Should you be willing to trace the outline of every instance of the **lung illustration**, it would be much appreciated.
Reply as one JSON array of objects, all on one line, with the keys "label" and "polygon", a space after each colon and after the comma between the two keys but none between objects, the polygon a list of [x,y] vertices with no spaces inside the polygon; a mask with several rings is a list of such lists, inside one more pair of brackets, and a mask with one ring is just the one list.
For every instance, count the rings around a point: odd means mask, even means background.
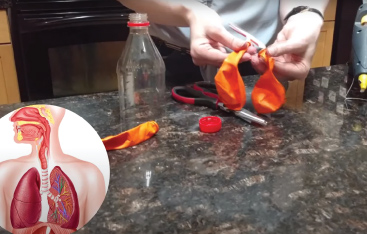
[{"label": "lung illustration", "polygon": [[23,175],[18,184],[15,190],[13,198],[11,205],[10,214],[11,223],[14,228],[24,228],[34,226],[39,221],[41,214],[41,207],[40,184],[40,177],[37,168],[31,168]]},{"label": "lung illustration", "polygon": [[77,194],[75,190],[74,186],[72,182],[66,174],[62,171],[60,167],[56,166],[52,171],[50,175],[50,182],[51,186],[49,190],[50,192],[48,196],[49,212],[48,211],[47,222],[60,225],[60,227],[70,229],[76,229],[79,223],[79,206]]}]

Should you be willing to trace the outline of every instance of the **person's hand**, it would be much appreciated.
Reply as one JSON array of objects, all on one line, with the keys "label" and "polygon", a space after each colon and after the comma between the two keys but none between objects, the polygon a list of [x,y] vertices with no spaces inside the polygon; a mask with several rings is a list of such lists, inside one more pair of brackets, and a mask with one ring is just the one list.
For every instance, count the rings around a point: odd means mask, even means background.
[{"label": "person's hand", "polygon": [[247,50],[239,63],[251,60],[252,55],[256,53],[256,49],[251,46],[247,48],[247,44],[246,41],[235,37],[223,27],[222,23],[219,16],[215,13],[209,18],[207,14],[204,19],[204,17],[199,17],[195,16],[190,22],[191,34],[191,46],[190,52],[193,59],[194,64],[199,66],[208,65],[220,66],[223,62],[229,55],[225,48],[228,48],[234,51],[239,51],[245,49]]},{"label": "person's hand", "polygon": [[[289,18],[283,29],[279,33],[275,42],[270,46],[267,49],[268,54],[274,58],[274,75],[280,80],[286,80],[305,79],[309,72],[313,56],[315,52],[317,42],[323,22],[322,18],[316,14],[311,12],[307,12],[303,13],[297,14]],[[265,71],[266,67],[262,60],[257,56],[253,56],[251,60],[254,68],[261,74]]]}]

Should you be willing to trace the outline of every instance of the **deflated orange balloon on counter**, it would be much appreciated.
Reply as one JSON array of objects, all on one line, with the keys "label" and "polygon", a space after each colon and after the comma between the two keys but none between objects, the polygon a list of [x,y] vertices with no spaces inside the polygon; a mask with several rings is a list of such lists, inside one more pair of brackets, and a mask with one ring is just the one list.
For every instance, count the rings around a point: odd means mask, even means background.
[{"label": "deflated orange balloon on counter", "polygon": [[158,124],[154,121],[149,121],[129,130],[126,131],[114,136],[109,136],[102,139],[103,144],[104,144],[107,151],[111,150],[115,150],[122,149],[134,146],[143,142],[149,139],[155,135],[159,130],[159,128]]},{"label": "deflated orange balloon on counter", "polygon": [[[245,49],[238,52],[232,52],[225,60],[219,69],[215,78],[215,82],[218,93],[219,99],[228,109],[235,110],[241,110],[246,102],[246,96],[245,85],[241,76],[238,70],[238,65],[240,60],[246,51]],[[265,49],[264,49],[258,53],[264,60],[267,66],[267,70],[265,72],[256,83],[251,95],[253,105],[256,111],[261,114],[272,113],[279,109],[285,103],[285,89],[276,78],[273,73],[274,63],[274,59],[267,54]]]}]

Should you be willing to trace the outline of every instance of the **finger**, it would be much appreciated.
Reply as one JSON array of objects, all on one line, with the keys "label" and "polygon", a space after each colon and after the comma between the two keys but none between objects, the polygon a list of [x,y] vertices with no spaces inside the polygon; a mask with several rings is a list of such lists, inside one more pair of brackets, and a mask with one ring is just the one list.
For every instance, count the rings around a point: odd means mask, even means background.
[{"label": "finger", "polygon": [[252,56],[251,61],[252,66],[255,70],[257,73],[262,74],[265,72],[267,68],[265,63],[262,61],[261,60],[258,56]]},{"label": "finger", "polygon": [[255,55],[257,52],[257,48],[251,45],[252,46],[248,47],[246,52],[252,55]]},{"label": "finger", "polygon": [[220,44],[222,43],[217,42],[213,42],[212,47],[219,50],[220,51],[224,53],[227,53],[227,51],[224,46],[225,45]]},{"label": "finger", "polygon": [[194,64],[199,66],[206,65],[211,65],[220,66],[227,57],[229,53],[225,53],[217,49],[211,48],[213,47],[201,47],[195,50],[192,50],[191,55],[193,59]]},{"label": "finger", "polygon": [[208,36],[213,40],[220,42],[220,43],[234,51],[237,51],[242,50],[247,48],[247,42],[238,38],[235,37],[225,29],[221,30],[218,30],[218,28],[213,28],[209,30],[208,31]]},{"label": "finger", "polygon": [[245,53],[242,58],[241,58],[239,62],[241,63],[244,62],[250,61],[252,57],[252,55],[248,53]]},{"label": "finger", "polygon": [[223,53],[227,53],[226,49],[223,47],[221,46],[217,48],[219,50]]},{"label": "finger", "polygon": [[275,43],[267,48],[267,51],[269,55],[273,57],[277,57],[286,54],[298,54],[302,53],[307,50],[307,43],[302,42],[302,41],[289,40],[287,41],[280,41],[277,43]]},{"label": "finger", "polygon": [[274,60],[274,68],[273,72],[276,74],[278,78],[283,79],[291,80],[298,79],[304,79],[307,77],[309,70],[308,66],[302,62],[295,63],[283,62],[278,61]]}]

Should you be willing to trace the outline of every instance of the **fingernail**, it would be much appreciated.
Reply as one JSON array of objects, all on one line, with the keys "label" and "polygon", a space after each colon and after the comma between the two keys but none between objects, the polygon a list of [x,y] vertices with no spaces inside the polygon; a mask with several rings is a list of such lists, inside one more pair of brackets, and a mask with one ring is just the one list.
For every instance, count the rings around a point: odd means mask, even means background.
[{"label": "fingernail", "polygon": [[247,49],[248,47],[248,43],[246,42],[242,44],[241,47],[243,49]]}]

